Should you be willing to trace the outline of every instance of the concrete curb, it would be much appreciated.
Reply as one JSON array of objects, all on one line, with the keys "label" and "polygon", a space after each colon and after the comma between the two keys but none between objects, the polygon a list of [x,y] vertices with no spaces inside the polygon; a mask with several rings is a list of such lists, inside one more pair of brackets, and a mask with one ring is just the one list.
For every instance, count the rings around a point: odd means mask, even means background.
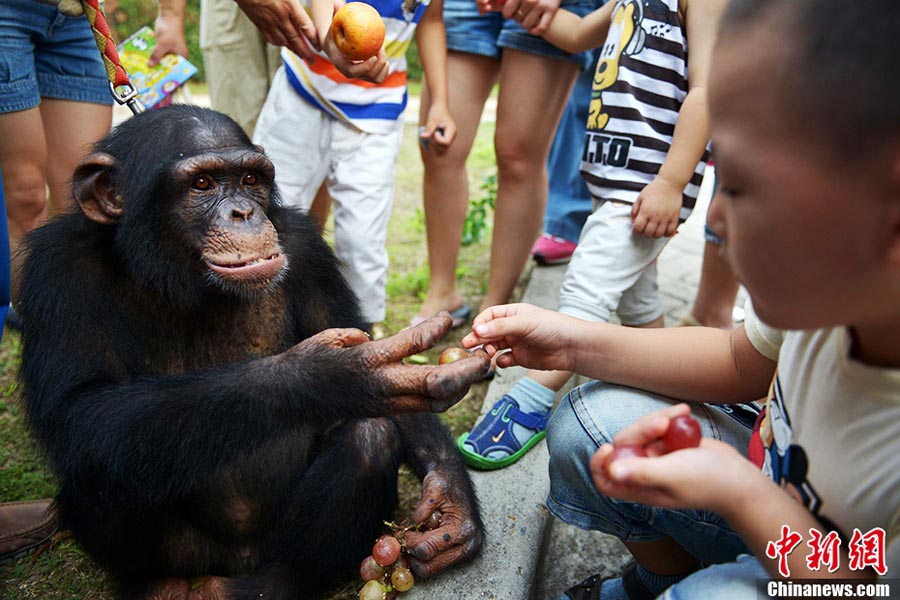
[{"label": "concrete curb", "polygon": [[[486,529],[486,541],[479,556],[469,564],[453,569],[432,580],[418,583],[406,596],[407,600],[529,600],[535,596],[543,549],[547,544],[551,520],[544,503],[549,490],[547,443],[541,442],[515,464],[503,469],[487,472],[470,470],[481,507]],[[555,310],[558,306],[558,293],[565,270],[565,265],[533,269],[522,301]],[[482,410],[482,415],[525,374],[525,369],[517,367],[500,371],[489,387]],[[558,401],[576,382],[574,378],[557,396]]]}]

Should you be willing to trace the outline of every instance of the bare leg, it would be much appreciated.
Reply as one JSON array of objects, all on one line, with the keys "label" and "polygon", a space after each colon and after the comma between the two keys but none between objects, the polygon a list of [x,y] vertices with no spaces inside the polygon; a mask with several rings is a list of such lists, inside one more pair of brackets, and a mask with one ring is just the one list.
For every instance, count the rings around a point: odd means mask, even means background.
[{"label": "bare leg", "polygon": [[548,190],[546,160],[554,133],[578,72],[578,67],[573,63],[505,48],[501,66],[495,147],[498,165],[498,191],[495,214],[488,287],[481,308],[507,302],[528,259],[532,245],[541,231]]},{"label": "bare leg", "polygon": [[110,129],[112,117],[112,107],[98,104],[50,99],[43,99],[39,108],[47,142],[46,173],[50,194],[48,212],[50,216],[66,209],[71,205],[71,196],[70,181],[76,166],[81,159],[91,151],[91,145],[105,135]]},{"label": "bare leg", "polygon": [[39,108],[0,115],[0,159],[6,196],[10,246],[13,253],[12,292],[15,299],[18,287],[18,264],[21,258],[15,251],[23,235],[43,223],[49,214],[47,192],[49,186],[51,200],[59,207],[67,205],[70,201],[69,181],[79,160],[94,142],[108,130],[111,122],[112,108],[102,105],[56,100],[43,100]]},{"label": "bare leg", "polygon": [[[425,167],[423,188],[430,280],[425,300],[417,315],[428,317],[443,309],[454,310],[464,302],[456,290],[456,269],[462,231],[469,200],[469,188],[465,164],[476,134],[484,104],[498,75],[500,62],[492,58],[472,54],[450,51],[448,57],[449,102],[458,130],[457,137],[446,154],[440,157],[424,150],[420,153]],[[429,99],[423,87],[421,108],[426,112]]]},{"label": "bare leg", "polygon": [[701,323],[706,326],[730,329],[734,327],[732,312],[739,285],[729,265],[722,255],[719,246],[707,241],[705,245],[700,281],[697,293],[690,314]]},{"label": "bare leg", "polygon": [[22,236],[43,221],[46,216],[47,195],[46,190],[46,173],[47,149],[44,130],[39,110],[36,108],[0,115],[0,165],[2,169],[11,244],[14,248]]}]

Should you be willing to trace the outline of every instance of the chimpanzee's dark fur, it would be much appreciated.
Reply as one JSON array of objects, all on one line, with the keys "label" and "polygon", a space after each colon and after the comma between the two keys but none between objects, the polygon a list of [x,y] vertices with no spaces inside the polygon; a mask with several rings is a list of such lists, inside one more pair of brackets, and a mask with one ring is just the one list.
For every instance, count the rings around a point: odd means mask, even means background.
[{"label": "chimpanzee's dark fur", "polygon": [[[360,563],[396,505],[397,465],[408,461],[419,476],[440,468],[466,503],[476,504],[466,473],[445,429],[432,413],[365,418],[388,414],[364,366],[338,358],[336,352],[297,353],[292,346],[327,327],[363,327],[355,297],[340,276],[334,256],[305,215],[272,202],[264,211],[275,228],[289,268],[277,283],[259,292],[231,293],[206,280],[199,247],[186,247],[182,240],[203,238],[202,224],[182,220],[186,193],[171,177],[175,164],[203,152],[230,147],[257,151],[236,124],[223,115],[194,107],[175,107],[144,113],[122,124],[95,149],[116,158],[117,166],[109,173],[80,168],[74,178],[75,195],[90,193],[92,181],[115,191],[126,208],[117,224],[99,224],[75,210],[30,234],[18,307],[25,323],[22,372],[29,420],[59,479],[58,505],[64,523],[91,555],[120,580],[124,597],[144,595],[148,585],[164,577],[232,576],[228,598],[313,598]],[[276,196],[274,185],[261,173],[267,196]]]}]

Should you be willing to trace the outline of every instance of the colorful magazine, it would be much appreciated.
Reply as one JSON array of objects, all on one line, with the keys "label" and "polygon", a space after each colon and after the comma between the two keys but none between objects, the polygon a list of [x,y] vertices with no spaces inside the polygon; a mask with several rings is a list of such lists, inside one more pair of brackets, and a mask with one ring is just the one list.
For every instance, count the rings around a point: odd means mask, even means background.
[{"label": "colorful magazine", "polygon": [[171,94],[197,72],[197,67],[183,57],[175,54],[168,54],[153,68],[146,66],[156,44],[155,32],[149,26],[144,26],[117,47],[122,66],[129,75],[142,103],[148,108],[169,103]]}]

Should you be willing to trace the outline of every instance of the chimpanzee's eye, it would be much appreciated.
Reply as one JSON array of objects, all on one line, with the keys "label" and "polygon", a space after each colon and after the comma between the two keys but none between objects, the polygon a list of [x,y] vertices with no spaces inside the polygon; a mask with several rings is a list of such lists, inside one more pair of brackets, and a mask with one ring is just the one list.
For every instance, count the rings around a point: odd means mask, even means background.
[{"label": "chimpanzee's eye", "polygon": [[242,179],[242,183],[245,185],[253,186],[258,183],[258,178],[256,174],[252,172],[247,172],[249,173],[245,173]]},{"label": "chimpanzee's eye", "polygon": [[193,180],[192,187],[198,190],[205,191],[211,189],[213,185],[212,179],[206,175],[197,175]]}]

